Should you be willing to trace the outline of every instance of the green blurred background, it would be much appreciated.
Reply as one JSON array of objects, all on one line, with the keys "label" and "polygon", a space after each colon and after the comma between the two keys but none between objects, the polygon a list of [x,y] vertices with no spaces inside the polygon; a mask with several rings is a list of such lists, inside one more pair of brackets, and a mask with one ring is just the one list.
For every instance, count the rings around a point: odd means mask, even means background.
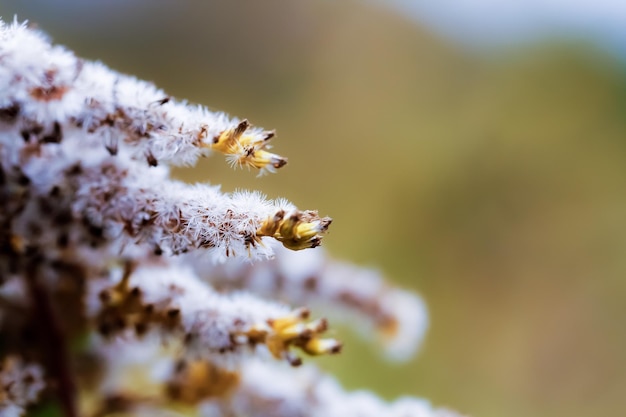
[{"label": "green blurred background", "polygon": [[373,389],[388,399],[406,394],[421,396],[475,417],[619,416],[626,411],[626,70],[620,61],[583,42],[548,40],[493,49],[468,49],[436,35],[384,5],[354,0],[106,1],[90,2],[1,0],[0,16],[30,20],[83,57],[101,60],[112,68],[152,81],[172,95],[247,118],[257,125],[278,130],[275,151],[289,157],[289,165],[278,174],[259,178],[246,171],[231,171],[219,155],[202,162],[198,168],[176,170],[177,177],[223,184],[223,189],[249,188],[290,199],[302,208],[314,208],[336,219],[324,244],[335,256],[383,269],[394,282],[421,292],[429,305],[432,325],[421,353],[409,363],[386,364],[374,347],[355,338],[342,328],[337,333],[348,342],[344,354],[320,362],[338,375],[345,387]]}]

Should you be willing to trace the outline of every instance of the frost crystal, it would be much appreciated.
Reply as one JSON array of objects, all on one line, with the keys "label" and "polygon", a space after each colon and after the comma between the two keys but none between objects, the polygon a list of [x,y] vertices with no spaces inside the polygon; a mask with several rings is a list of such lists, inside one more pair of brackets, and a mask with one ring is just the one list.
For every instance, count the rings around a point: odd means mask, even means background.
[{"label": "frost crystal", "polygon": [[366,325],[364,333],[375,334],[389,353],[396,358],[408,357],[420,343],[428,323],[422,299],[386,284],[377,273],[329,259],[323,251],[310,249],[319,245],[332,220],[309,210],[301,211],[284,200],[270,201],[257,192],[222,193],[217,185],[183,183],[169,178],[169,166],[189,165],[213,152],[223,153],[230,165],[257,169],[260,174],[274,172],[286,164],[286,159],[269,151],[269,142],[275,134],[239,120],[176,100],[149,83],[112,71],[100,63],[81,60],[62,47],[52,46],[44,35],[16,22],[8,25],[0,22],[0,361],[0,416],[19,416],[37,407],[57,406],[66,415],[169,415],[177,409],[208,416],[451,416],[419,400],[404,399],[387,405],[368,393],[345,393],[334,380],[307,367],[295,371],[286,365],[299,366],[303,355],[337,354],[342,348],[340,341],[326,336],[329,323],[317,313],[324,310],[338,320],[349,319]]}]

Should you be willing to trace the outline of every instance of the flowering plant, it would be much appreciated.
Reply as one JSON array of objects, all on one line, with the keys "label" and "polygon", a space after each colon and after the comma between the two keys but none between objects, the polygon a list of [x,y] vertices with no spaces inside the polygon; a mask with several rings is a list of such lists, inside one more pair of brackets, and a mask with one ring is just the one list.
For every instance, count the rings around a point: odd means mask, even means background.
[{"label": "flowering plant", "polygon": [[369,327],[393,357],[408,357],[418,345],[428,324],[425,309],[419,297],[385,284],[378,273],[333,260],[318,247],[332,220],[311,210],[301,211],[285,200],[268,201],[259,192],[222,193],[218,186],[182,183],[169,178],[169,166],[190,165],[214,152],[223,153],[232,166],[258,169],[259,175],[275,172],[286,164],[286,159],[269,151],[274,132],[254,127],[248,122],[175,100],[151,84],[112,71],[100,63],[84,61],[24,24],[0,24],[0,416],[17,416],[55,404],[64,416],[169,415],[176,413],[207,416],[444,416],[452,413],[431,407],[427,401],[405,398],[388,405],[367,392],[345,393],[335,381],[309,365],[291,369],[302,364],[301,356],[340,353],[341,342],[326,336],[328,320],[310,317],[312,311],[326,311],[337,320],[357,320]]}]

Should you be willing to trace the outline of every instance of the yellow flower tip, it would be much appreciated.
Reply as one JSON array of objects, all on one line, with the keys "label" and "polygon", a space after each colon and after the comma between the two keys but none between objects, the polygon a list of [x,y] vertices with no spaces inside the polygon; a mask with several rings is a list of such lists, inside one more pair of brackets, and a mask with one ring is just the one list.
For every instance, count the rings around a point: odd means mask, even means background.
[{"label": "yellow flower tip", "polygon": [[266,151],[261,149],[245,148],[243,154],[239,156],[238,162],[240,165],[244,165],[255,168],[272,173],[281,168],[287,164],[287,159],[278,155]]},{"label": "yellow flower tip", "polygon": [[286,247],[293,250],[298,250],[317,247],[321,244],[322,236],[328,229],[332,221],[330,217],[319,218],[317,212],[313,211],[297,212],[285,217],[285,213],[281,210],[272,217],[265,220],[257,231],[257,236],[269,236],[278,240]]},{"label": "yellow flower tip", "polygon": [[337,354],[341,352],[343,344],[335,339],[328,339],[312,338],[302,345],[302,350],[308,354],[313,356],[317,356],[327,354]]},{"label": "yellow flower tip", "polygon": [[264,323],[253,326],[241,335],[248,342],[254,344],[260,343],[265,345],[274,358],[286,360],[294,366],[298,366],[302,361],[290,351],[292,347],[297,348],[310,355],[336,354],[341,350],[341,343],[333,339],[322,339],[318,336],[328,330],[328,321],[323,318],[306,323],[310,315],[310,311],[305,308],[301,308],[284,317],[269,319]]},{"label": "yellow flower tip", "polygon": [[322,242],[322,235],[325,234],[333,220],[329,217],[319,218],[317,212],[313,211],[306,211],[293,214],[283,221],[274,237],[283,244],[287,249],[298,250],[318,247]]},{"label": "yellow flower tip", "polygon": [[228,155],[237,153],[240,147],[238,141],[238,137],[236,137],[234,133],[235,132],[234,128],[223,132],[214,138],[212,143],[208,146],[212,149]]},{"label": "yellow flower tip", "polygon": [[278,155],[272,153],[265,150],[271,138],[275,136],[275,131],[266,131],[261,133],[252,131],[248,134],[245,134],[251,126],[247,120],[242,120],[236,127],[223,131],[213,139],[212,143],[207,145],[203,145],[228,156],[228,161],[232,167],[241,167],[245,166],[259,169],[261,175],[267,172],[273,172],[287,164],[287,159]]},{"label": "yellow flower tip", "polygon": [[294,237],[299,240],[305,240],[313,238],[317,235],[321,233],[325,233],[329,226],[332,221],[329,217],[324,219],[316,220],[309,223],[303,222],[298,223],[295,227],[294,233]]},{"label": "yellow flower tip", "polygon": [[243,135],[250,126],[249,122],[244,119],[234,128],[223,131],[218,136],[214,137],[212,143],[208,145],[204,145],[212,149],[228,155],[237,154],[241,153],[243,150],[242,140],[245,140]]}]

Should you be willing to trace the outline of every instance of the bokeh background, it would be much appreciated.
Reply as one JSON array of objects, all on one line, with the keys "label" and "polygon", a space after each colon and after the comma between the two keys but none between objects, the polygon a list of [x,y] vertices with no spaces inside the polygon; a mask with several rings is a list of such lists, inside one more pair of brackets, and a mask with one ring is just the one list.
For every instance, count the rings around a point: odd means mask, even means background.
[{"label": "bokeh background", "polygon": [[[1,0],[0,16],[30,20],[83,57],[101,60],[113,68],[154,82],[172,95],[247,118],[255,124],[279,130],[274,149],[291,161],[279,174],[258,178],[246,171],[232,172],[218,155],[195,168],[175,171],[180,178],[221,183],[226,191],[241,188],[261,189],[271,197],[285,196],[302,208],[314,208],[336,219],[324,245],[338,257],[384,270],[395,283],[421,292],[430,307],[432,325],[421,353],[409,363],[390,364],[381,359],[375,346],[360,341],[343,328],[336,331],[347,343],[344,355],[320,361],[348,387],[373,389],[388,399],[407,394],[420,396],[475,417],[620,416],[626,411],[626,52],[617,29],[626,26],[626,10],[616,1],[595,2],[570,25],[568,10],[584,2],[553,2],[552,19],[538,12],[541,2],[519,2],[508,15],[525,17],[521,22],[505,21],[491,1],[437,2],[329,0],[101,1],[35,1]],[[531,8],[525,15],[518,10],[524,3]]]}]

